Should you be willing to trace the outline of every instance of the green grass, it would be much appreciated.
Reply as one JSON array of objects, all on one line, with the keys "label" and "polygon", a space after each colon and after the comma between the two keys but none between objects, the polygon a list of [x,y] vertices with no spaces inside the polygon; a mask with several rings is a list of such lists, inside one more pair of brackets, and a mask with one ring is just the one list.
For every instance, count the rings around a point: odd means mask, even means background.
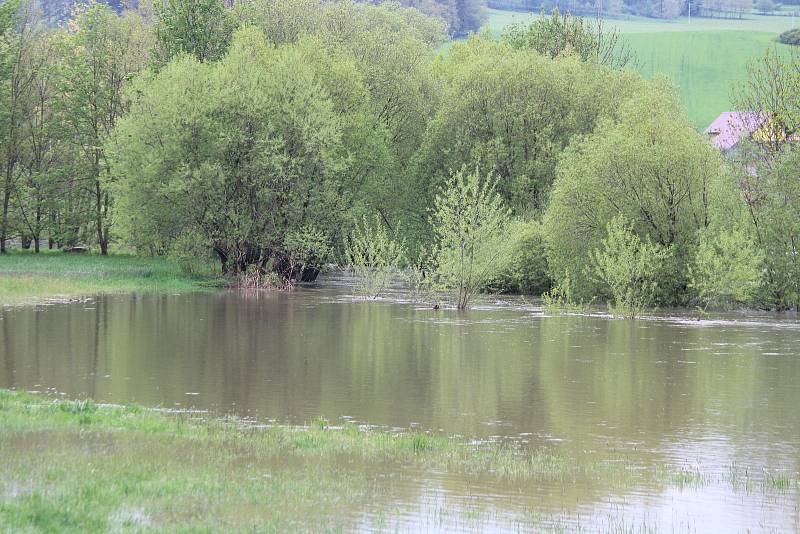
[{"label": "green grass", "polygon": [[[698,128],[703,129],[723,111],[731,110],[731,92],[735,84],[746,79],[746,62],[763,54],[765,49],[772,48],[783,54],[791,54],[792,47],[778,43],[777,38],[782,31],[793,27],[793,19],[789,17],[751,15],[743,20],[692,18],[690,22],[685,16],[670,22],[638,17],[605,20],[606,27],[615,27],[627,42],[638,59],[640,71],[648,78],[660,73],[672,80],[678,88],[688,116]],[[539,15],[490,10],[487,27],[496,34],[500,34],[505,26],[514,22],[526,22]],[[794,27],[800,22],[797,18]]]},{"label": "green grass", "polygon": [[[578,486],[604,487],[610,492],[625,491],[640,483],[658,493],[658,487],[699,488],[709,484],[729,483],[735,490],[753,487],[755,478],[733,466],[726,478],[691,469],[658,468],[643,470],[626,461],[600,462],[493,443],[477,443],[420,432],[398,433],[363,429],[351,424],[333,429],[320,419],[306,427],[260,426],[234,419],[221,419],[190,413],[163,412],[136,406],[101,406],[89,400],[60,400],[0,389],[0,531],[54,532],[154,531],[159,532],[217,531],[277,532],[286,531],[350,531],[367,510],[388,524],[405,503],[419,503],[419,492],[431,475],[454,491],[463,484],[466,497],[470,487],[504,488],[518,500],[533,488],[548,488],[552,495],[572,495]],[[497,499],[493,504],[436,508],[432,513],[435,524],[453,518],[471,530],[481,530],[481,522],[504,516]],[[552,529],[571,514],[555,517],[536,511],[537,494],[534,490],[531,503],[524,505],[516,524],[522,531]],[[761,478],[765,498],[799,489],[795,476],[766,473]],[[621,508],[601,530],[613,531],[628,520]]]},{"label": "green grass", "polygon": [[163,258],[152,258],[121,254],[113,254],[106,256],[91,254],[71,254],[59,252],[44,252],[37,254],[30,252],[11,252],[0,256],[0,305],[35,302],[47,299],[57,299],[100,294],[142,292],[183,292],[218,286],[222,284],[221,280],[210,277],[193,277],[182,272],[178,266]]}]

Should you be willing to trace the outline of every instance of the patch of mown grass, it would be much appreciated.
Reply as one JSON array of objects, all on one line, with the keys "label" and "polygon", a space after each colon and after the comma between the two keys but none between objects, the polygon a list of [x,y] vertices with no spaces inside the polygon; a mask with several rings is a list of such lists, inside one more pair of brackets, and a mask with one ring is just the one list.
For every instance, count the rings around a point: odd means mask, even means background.
[{"label": "patch of mown grass", "polygon": [[26,252],[11,252],[0,256],[0,304],[17,304],[52,299],[100,294],[143,292],[179,292],[199,290],[222,286],[224,281],[210,273],[204,276],[192,276],[182,272],[178,266],[164,258],[142,257],[124,254],[113,254],[106,256],[91,254],[74,254],[47,251],[37,254]]}]

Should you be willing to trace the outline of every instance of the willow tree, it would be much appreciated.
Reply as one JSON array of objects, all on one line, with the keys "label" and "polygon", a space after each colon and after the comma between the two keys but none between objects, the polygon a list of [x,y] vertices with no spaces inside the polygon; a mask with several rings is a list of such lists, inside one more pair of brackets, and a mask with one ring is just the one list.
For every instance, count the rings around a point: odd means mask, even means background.
[{"label": "willow tree", "polygon": [[332,58],[317,41],[274,47],[268,43],[259,29],[249,28],[238,31],[226,57],[214,63],[202,63],[187,55],[168,63],[160,72],[141,79],[135,89],[138,96],[129,115],[122,120],[110,145],[119,182],[120,218],[129,239],[140,248],[158,253],[168,251],[182,234],[191,233],[200,244],[215,252],[227,274],[238,275],[251,270],[276,273],[287,279],[292,276],[291,248],[296,248],[298,232],[331,238],[344,226],[347,213],[358,191],[348,172],[350,157],[344,132],[363,112],[363,85],[352,64],[341,62],[332,67]]},{"label": "willow tree", "polygon": [[466,166],[497,177],[497,191],[516,214],[539,213],[546,205],[559,156],[574,136],[591,132],[599,117],[612,116],[616,113],[620,99],[635,93],[645,84],[638,74],[614,70],[570,56],[553,59],[534,52],[516,50],[508,45],[478,37],[453,46],[440,69],[446,88],[437,113],[429,125],[424,142],[415,159],[421,205],[434,196],[437,188],[446,181],[451,170]]},{"label": "willow tree", "polygon": [[671,251],[668,279],[659,280],[659,301],[674,303],[686,294],[686,271],[699,230],[708,227],[712,216],[712,193],[723,172],[720,156],[710,144],[698,134],[682,113],[676,97],[669,87],[655,85],[622,104],[618,120],[603,120],[593,133],[571,144],[560,161],[552,195],[544,220],[550,269],[557,282],[570,277],[583,297],[591,297],[603,292],[587,273],[593,251],[599,248],[606,235],[607,224],[615,217],[623,215],[636,235]]}]

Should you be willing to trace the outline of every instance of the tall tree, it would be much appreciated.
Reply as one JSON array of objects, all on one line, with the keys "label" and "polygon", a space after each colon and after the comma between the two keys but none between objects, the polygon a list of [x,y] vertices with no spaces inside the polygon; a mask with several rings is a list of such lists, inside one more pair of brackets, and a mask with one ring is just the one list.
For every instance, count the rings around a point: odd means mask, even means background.
[{"label": "tall tree", "polygon": [[544,219],[547,238],[548,259],[555,281],[571,278],[582,297],[592,297],[600,290],[586,274],[591,252],[599,246],[606,233],[606,225],[616,216],[623,215],[636,234],[672,251],[670,276],[659,283],[661,301],[683,297],[686,289],[686,267],[699,231],[710,224],[712,192],[722,174],[722,164],[719,154],[698,134],[681,113],[677,98],[669,87],[653,85],[621,105],[619,119],[602,121],[593,133],[578,143],[572,143],[559,162],[556,181]]},{"label": "tall tree", "polygon": [[38,28],[36,13],[31,3],[21,5],[19,0],[10,0],[0,5],[0,86],[0,142],[2,146],[2,200],[2,213],[0,217],[0,253],[6,252],[6,241],[9,237],[11,201],[18,177],[18,170],[25,117],[24,105],[35,75],[35,69],[28,68]]},{"label": "tall tree", "polygon": [[127,111],[129,104],[124,90],[133,76],[148,65],[148,51],[152,49],[151,35],[138,14],[131,12],[118,16],[106,5],[93,3],[77,13],[70,23],[70,32],[61,42],[62,51],[58,103],[64,118],[71,130],[70,139],[83,157],[85,182],[93,197],[95,234],[102,253],[107,255],[111,220],[110,216],[113,200],[105,184],[111,176],[110,165],[103,148],[103,141],[113,130],[117,122]]},{"label": "tall tree", "polygon": [[157,49],[156,60],[163,64],[180,53],[192,54],[199,62],[214,61],[222,57],[227,50],[233,32],[236,26],[236,20],[221,0],[155,0]]}]

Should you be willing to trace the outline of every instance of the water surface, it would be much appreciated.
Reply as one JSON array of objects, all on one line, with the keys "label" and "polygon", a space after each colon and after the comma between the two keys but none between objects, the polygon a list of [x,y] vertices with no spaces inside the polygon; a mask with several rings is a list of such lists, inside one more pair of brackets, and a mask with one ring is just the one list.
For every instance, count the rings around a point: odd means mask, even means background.
[{"label": "water surface", "polygon": [[409,302],[356,300],[341,288],[323,286],[286,293],[241,294],[234,292],[100,297],[77,303],[0,310],[0,387],[43,391],[107,402],[201,409],[299,425],[321,416],[336,424],[347,420],[390,428],[417,428],[475,439],[510,439],[530,447],[547,447],[566,455],[624,462],[642,469],[666,465],[712,475],[712,481],[693,488],[662,483],[612,490],[599,481],[577,481],[568,488],[520,487],[489,480],[467,481],[430,474],[406,474],[410,491],[390,504],[396,512],[388,521],[381,510],[363,512],[363,528],[428,528],[434,530],[474,530],[463,514],[443,511],[478,509],[470,518],[498,529],[513,528],[521,513],[553,519],[552,525],[606,523],[615,530],[623,509],[623,527],[657,525],[668,530],[699,530],[708,519],[724,530],[800,530],[800,505],[796,485],[775,495],[758,487],[742,492],[724,480],[732,467],[754,473],[780,473],[797,479],[800,460],[800,322],[793,316],[728,317],[708,322],[677,317],[655,320],[621,321],[602,317],[544,316],[537,307],[511,304],[488,305],[466,312],[435,310]]}]

